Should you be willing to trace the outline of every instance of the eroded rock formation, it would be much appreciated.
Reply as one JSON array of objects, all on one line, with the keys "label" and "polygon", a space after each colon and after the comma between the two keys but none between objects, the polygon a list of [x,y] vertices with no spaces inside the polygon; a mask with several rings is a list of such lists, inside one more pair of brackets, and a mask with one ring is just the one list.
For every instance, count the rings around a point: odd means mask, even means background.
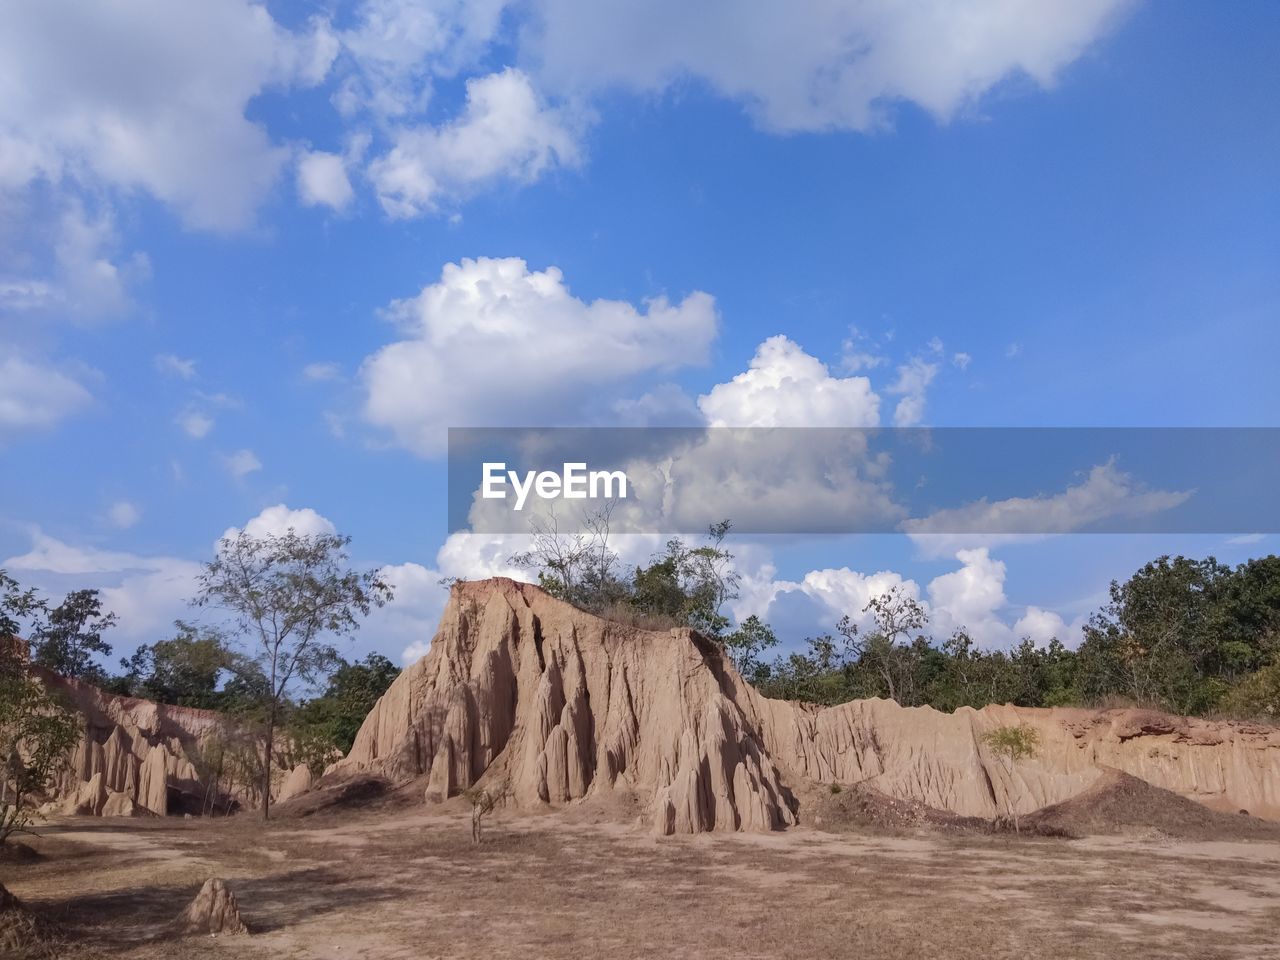
[{"label": "eroded rock formation", "polygon": [[[646,631],[588,615],[528,584],[496,579],[456,586],[428,654],[401,674],[366,719],[348,756],[329,769],[338,776],[370,772],[400,783],[421,779],[427,798],[443,799],[479,782],[507,781],[518,805],[559,804],[623,795],[639,803],[659,834],[725,830],[770,830],[795,822],[799,807],[795,792],[811,782],[865,782],[886,795],[969,816],[989,817],[1014,809],[1024,813],[1081,793],[1109,766],[1214,807],[1280,820],[1280,728],[1190,720],[1141,711],[1038,710],[1003,706],[947,713],[874,699],[827,708],[766,699],[745,683],[716,647],[688,630]],[[984,731],[1013,722],[1034,725],[1042,736],[1039,755],[1009,771],[981,744]]]},{"label": "eroded rock formation", "polygon": [[80,740],[49,797],[50,807],[65,813],[100,816],[165,815],[169,813],[223,811],[247,801],[228,779],[214,783],[212,774],[201,775],[201,764],[210,770],[214,764],[211,754],[220,749],[224,755],[221,766],[227,766],[225,745],[236,740],[236,731],[223,715],[213,711],[160,704],[145,700],[111,695],[90,684],[65,678],[33,665],[31,671],[82,717],[84,729]]},{"label": "eroded rock formation", "polygon": [[210,878],[205,882],[195,898],[171,925],[173,932],[180,936],[205,935],[219,936],[224,935],[243,935],[249,932],[241,917],[235,896],[220,878]]}]

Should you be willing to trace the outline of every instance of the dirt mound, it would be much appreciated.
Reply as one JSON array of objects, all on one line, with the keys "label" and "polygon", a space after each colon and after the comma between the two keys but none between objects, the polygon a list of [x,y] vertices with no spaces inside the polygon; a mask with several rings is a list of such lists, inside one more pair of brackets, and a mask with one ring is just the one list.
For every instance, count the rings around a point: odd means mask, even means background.
[{"label": "dirt mound", "polygon": [[52,957],[57,955],[56,950],[58,939],[52,925],[40,918],[9,892],[4,886],[0,884],[0,956],[19,958]]},{"label": "dirt mound", "polygon": [[904,831],[920,828],[989,832],[993,829],[991,821],[973,817],[966,817],[932,807],[915,800],[891,798],[865,782],[848,785],[835,784],[815,789],[806,805],[807,823],[829,832],[857,829]]},{"label": "dirt mound", "polygon": [[[637,798],[657,834],[776,829],[795,823],[809,784],[865,784],[884,797],[963,817],[993,821],[1015,810],[1020,816],[1081,794],[1111,766],[1218,808],[1242,809],[1280,820],[1280,728],[1176,718],[1147,711],[1048,710],[997,706],[946,713],[882,700],[861,700],[826,708],[764,698],[741,678],[719,648],[688,629],[656,631],[589,615],[529,584],[496,579],[456,585],[428,654],[401,674],[367,717],[348,756],[331,767],[328,779],[374,774],[398,785],[425,784],[427,797],[444,800],[478,783],[508,782],[518,807],[563,806],[621,795]],[[1031,725],[1039,735],[1040,752],[1009,770],[984,744],[984,733],[1007,724]]]},{"label": "dirt mound", "polygon": [[394,785],[386,778],[374,775],[361,774],[346,778],[335,778],[321,779],[314,788],[303,794],[272,806],[272,815],[277,818],[302,818],[325,812],[381,805],[391,798]]},{"label": "dirt mound", "polygon": [[243,935],[249,932],[240,915],[235,896],[220,878],[209,878],[194,899],[171,925],[172,933],[181,936],[208,935],[212,936]]},{"label": "dirt mound", "polygon": [[1241,813],[1232,814],[1220,812],[1113,768],[1106,771],[1087,789],[1077,796],[1034,812],[1022,819],[1024,829],[1054,828],[1075,835],[1156,833],[1173,838],[1196,840],[1280,840],[1280,825]]},{"label": "dirt mound", "polygon": [[1053,824],[1029,825],[1024,817],[1017,827],[1010,819],[1003,817],[992,820],[960,815],[910,799],[888,797],[867,782],[845,785],[834,784],[814,790],[806,800],[808,822],[817,829],[834,833],[853,831],[879,833],[911,833],[921,830],[972,834],[1019,833],[1028,836],[1069,837],[1073,835]]}]

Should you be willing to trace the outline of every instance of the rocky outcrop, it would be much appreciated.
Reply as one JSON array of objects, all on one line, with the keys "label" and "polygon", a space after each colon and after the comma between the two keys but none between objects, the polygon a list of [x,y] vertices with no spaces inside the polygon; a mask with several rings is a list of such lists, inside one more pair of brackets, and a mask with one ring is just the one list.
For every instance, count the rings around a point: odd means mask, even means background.
[{"label": "rocky outcrop", "polygon": [[211,743],[231,740],[234,731],[222,715],[212,711],[166,705],[139,699],[111,695],[87,683],[66,679],[34,665],[29,669],[83,719],[83,734],[49,799],[51,808],[67,813],[100,816],[162,815],[215,808],[224,811],[240,802],[228,787],[207,782],[196,767]]},{"label": "rocky outcrop", "polygon": [[[47,799],[46,811],[107,817],[145,817],[149,815],[219,813],[256,804],[256,786],[245,771],[237,771],[238,758],[256,747],[236,725],[220,712],[156,703],[127,696],[115,696],[83,682],[61,677],[41,667],[29,666],[33,675],[83,719],[83,734]],[[292,765],[286,744],[276,752],[275,791],[282,786]]]},{"label": "rocky outcrop", "polygon": [[[646,631],[588,615],[528,584],[499,579],[455,586],[429,653],[403,672],[367,717],[348,756],[328,771],[340,777],[370,772],[401,784],[420,778],[427,798],[444,799],[480,781],[506,782],[516,803],[528,806],[567,804],[623,796],[640,804],[658,834],[781,828],[797,821],[799,788],[811,782],[866,783],[884,795],[968,816],[990,817],[1013,810],[1024,813],[1077,795],[1110,766],[1208,805],[1280,820],[1280,729],[1174,718],[1143,711],[1032,710],[1005,706],[945,713],[878,700],[856,701],[829,708],[766,699],[743,681],[717,647],[688,630]],[[1008,771],[982,743],[982,733],[1006,723],[1029,723],[1041,733],[1039,754]]]},{"label": "rocky outcrop", "polygon": [[276,802],[282,803],[306,793],[312,787],[313,779],[310,767],[304,763],[300,763],[291,770],[281,785],[275,798]]},{"label": "rocky outcrop", "polygon": [[171,925],[172,932],[179,936],[206,936],[243,935],[249,932],[240,915],[235,896],[220,878],[211,878],[206,881],[197,895],[184,911]]}]

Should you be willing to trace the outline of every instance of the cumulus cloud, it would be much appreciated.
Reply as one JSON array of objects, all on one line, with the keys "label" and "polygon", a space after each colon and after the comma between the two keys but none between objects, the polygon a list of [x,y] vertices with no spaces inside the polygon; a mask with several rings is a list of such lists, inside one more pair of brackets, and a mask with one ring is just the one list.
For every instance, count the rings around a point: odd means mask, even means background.
[{"label": "cumulus cloud", "polygon": [[26,359],[14,353],[0,360],[0,439],[19,431],[50,428],[70,416],[81,411],[91,403],[91,394],[77,379],[46,364]]},{"label": "cumulus cloud", "polygon": [[[896,380],[885,389],[888,394],[902,396],[895,408],[893,418],[894,425],[898,427],[910,427],[919,424],[923,418],[926,400],[926,393],[938,371],[938,365],[917,357],[898,367]],[[942,348],[939,342],[938,351]]]},{"label": "cumulus cloud", "polygon": [[959,544],[975,545],[1000,543],[1027,537],[1072,532],[1109,521],[1144,517],[1179,506],[1191,497],[1193,491],[1171,491],[1148,488],[1130,474],[1120,470],[1112,460],[1091,468],[1086,478],[1059,493],[991,501],[985,498],[959,507],[939,510],[927,517],[905,521],[903,527],[925,551],[949,553]]},{"label": "cumulus cloud", "polygon": [[367,170],[383,208],[391,217],[406,218],[435,212],[442,200],[465,196],[479,186],[502,180],[529,183],[554,166],[574,166],[580,158],[574,125],[564,112],[542,103],[525,73],[510,67],[502,72],[466,81],[466,105],[461,115],[444,126],[418,125],[396,130],[391,149],[371,162]]},{"label": "cumulus cloud", "polygon": [[574,92],[620,87],[637,91],[660,91],[687,78],[699,79],[718,94],[743,102],[764,128],[782,131],[841,129],[868,130],[883,126],[894,103],[912,102],[944,121],[964,110],[1007,77],[1024,77],[1047,87],[1105,31],[1129,0],[873,0],[861,3],[827,0],[803,4],[755,3],[747,11],[733,0],[713,0],[695,5],[669,0],[601,4],[587,0],[536,0],[524,48],[550,90]]},{"label": "cumulus cloud", "polygon": [[1080,622],[1069,624],[1058,613],[1030,605],[1013,626],[1013,632],[1019,639],[1023,637],[1029,638],[1036,646],[1047,646],[1050,640],[1055,639],[1068,646],[1074,647],[1079,639],[1082,626]]},{"label": "cumulus cloud", "polygon": [[364,415],[372,424],[389,429],[399,444],[423,456],[443,453],[448,426],[506,425],[516,421],[582,421],[585,403],[639,375],[705,361],[718,324],[713,297],[697,291],[674,305],[663,296],[647,301],[641,309],[622,301],[598,300],[589,303],[572,296],[558,268],[532,272],[522,259],[481,259],[446,265],[439,281],[426,287],[416,298],[394,302],[387,312],[407,337],[383,348],[365,360],[360,374],[366,390]]},{"label": "cumulus cloud", "polygon": [[719,384],[698,399],[698,405],[710,425],[742,427],[798,427],[802,426],[867,427],[879,425],[879,400],[866,376],[833,377],[826,365],[784,335],[776,335],[760,344],[746,371],[734,377],[730,382]]},{"label": "cumulus cloud", "polygon": [[301,154],[298,161],[297,180],[299,196],[304,204],[310,206],[327,206],[337,211],[343,210],[353,201],[355,194],[347,174],[345,159],[341,155],[327,152],[310,151]]},{"label": "cumulus cloud", "polygon": [[246,227],[288,156],[288,149],[275,145],[265,129],[244,116],[249,102],[268,88],[319,83],[337,52],[337,41],[319,20],[297,34],[280,27],[261,4],[247,0],[177,4],[159,0],[135,0],[87,5],[70,0],[0,5],[0,163],[0,185],[21,186],[43,177],[53,181],[70,178],[92,188],[103,184],[126,191],[140,189],[175,208],[189,226],[222,230]]},{"label": "cumulus cloud", "polygon": [[122,500],[113,503],[108,509],[107,518],[111,525],[119,529],[128,529],[137,524],[141,517],[141,510],[130,501]]},{"label": "cumulus cloud", "polygon": [[336,533],[336,528],[330,520],[311,508],[292,509],[282,503],[265,508],[241,528],[231,527],[224,532],[222,539],[233,539],[242,531],[251,537],[262,538],[273,536],[282,536],[291,530],[301,536],[312,536]]},{"label": "cumulus cloud", "polygon": [[425,655],[436,630],[448,596],[448,589],[440,583],[441,575],[436,571],[414,562],[382,566],[378,573],[393,589],[393,599],[384,607],[375,609],[364,623],[363,632],[373,643],[384,649],[399,650],[402,664],[407,666]]},{"label": "cumulus cloud", "polygon": [[960,569],[935,577],[927,588],[933,615],[933,627],[937,633],[944,636],[958,629],[964,629],[983,647],[1009,647],[1014,638],[1011,630],[998,616],[1007,603],[1004,586],[1007,569],[1004,562],[991,557],[987,548],[957,551],[956,557],[961,564]]},{"label": "cumulus cloud", "polygon": [[450,76],[479,60],[498,29],[507,0],[365,0],[359,6],[354,24],[340,34],[344,55],[345,74],[334,101],[342,113],[349,115],[364,109],[381,118],[394,118],[423,111],[429,103],[434,78]]},{"label": "cumulus cloud", "polygon": [[262,464],[253,451],[246,448],[239,450],[224,458],[224,464],[231,475],[238,480],[242,479],[250,473],[261,470]]},{"label": "cumulus cloud", "polygon": [[214,420],[206,414],[197,410],[192,410],[184,413],[178,419],[179,425],[188,436],[194,439],[201,439],[209,434],[215,424]]},{"label": "cumulus cloud", "polygon": [[146,556],[70,544],[33,529],[31,551],[2,561],[3,568],[28,574],[24,580],[55,594],[70,588],[93,587],[101,590],[104,607],[117,614],[119,621],[110,639],[153,640],[175,620],[189,614],[188,599],[194,596],[201,567],[199,563],[169,556]]},{"label": "cumulus cloud", "polygon": [[870,600],[894,590],[921,603],[930,619],[930,633],[939,640],[962,628],[984,649],[1009,649],[1025,636],[1042,646],[1053,637],[1073,646],[1079,640],[1081,620],[1067,624],[1059,614],[1036,606],[1028,607],[1014,620],[1005,590],[1007,567],[985,548],[958,551],[954,557],[959,566],[930,580],[923,590],[918,582],[890,569],[865,573],[845,567],[810,570],[799,580],[777,579],[767,551],[744,552],[742,597],[731,606],[737,619],[756,613],[791,637],[831,632],[839,619],[847,614],[863,631],[874,626],[872,617],[863,611]]}]

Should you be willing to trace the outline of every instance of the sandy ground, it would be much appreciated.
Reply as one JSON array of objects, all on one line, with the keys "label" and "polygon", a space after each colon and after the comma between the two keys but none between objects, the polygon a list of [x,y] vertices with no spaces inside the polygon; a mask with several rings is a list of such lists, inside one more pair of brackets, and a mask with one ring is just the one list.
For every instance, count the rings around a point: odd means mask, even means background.
[{"label": "sandy ground", "polygon": [[[167,958],[388,958],[839,958],[1280,958],[1280,843],[1174,842],[1152,837],[1073,840],[981,836],[829,834],[804,829],[769,836],[721,835],[656,840],[640,829],[497,812],[483,845],[472,845],[465,811],[329,814],[293,822],[69,820],[48,825],[34,845],[46,859],[30,865],[0,864],[0,882],[61,926],[70,940],[61,957]],[[254,933],[248,937],[173,941],[156,937],[210,875],[228,880]]]}]

